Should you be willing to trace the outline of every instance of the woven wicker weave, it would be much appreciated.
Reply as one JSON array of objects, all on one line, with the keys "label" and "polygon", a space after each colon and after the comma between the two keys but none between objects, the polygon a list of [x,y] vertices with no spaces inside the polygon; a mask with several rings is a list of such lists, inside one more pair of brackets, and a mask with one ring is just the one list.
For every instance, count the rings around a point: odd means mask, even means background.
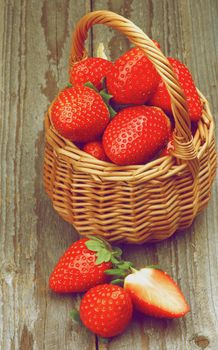
[{"label": "woven wicker weave", "polygon": [[55,210],[67,221],[74,225],[81,235],[96,234],[112,241],[137,243],[160,241],[169,237],[178,229],[183,229],[190,226],[196,215],[207,205],[216,169],[216,155],[214,139],[214,123],[207,100],[199,91],[204,107],[203,114],[193,138],[190,129],[190,121],[188,116],[185,98],[175,75],[168,61],[163,54],[143,32],[130,21],[112,12],[106,11],[96,11],[86,15],[78,23],[73,36],[70,62],[71,66],[86,56],[84,45],[89,28],[95,24],[103,24],[118,30],[128,37],[131,42],[144,50],[147,56],[151,60],[164,81],[170,94],[175,123],[174,140],[175,150],[169,155],[150,162],[145,165],[119,166],[98,160],[79,149],[70,141],[59,135],[50,122],[50,109],[45,117],[46,137],[44,168],[44,183],[46,191],[52,200]]}]

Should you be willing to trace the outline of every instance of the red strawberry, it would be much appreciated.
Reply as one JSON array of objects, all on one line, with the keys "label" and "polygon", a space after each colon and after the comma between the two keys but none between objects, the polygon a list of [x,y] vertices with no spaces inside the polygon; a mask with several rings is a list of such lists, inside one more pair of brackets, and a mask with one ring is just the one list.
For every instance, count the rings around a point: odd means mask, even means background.
[{"label": "red strawberry", "polygon": [[122,333],[129,323],[132,317],[132,302],[129,293],[122,288],[116,285],[108,284],[104,284],[93,288],[88,291],[82,299],[80,307],[80,317],[84,325],[96,334],[102,337],[112,337],[121,333]]},{"label": "red strawberry", "polygon": [[74,85],[83,84],[87,82],[91,82],[97,89],[101,89],[102,87],[102,80],[106,75],[112,68],[113,67],[113,63],[112,62],[102,58],[95,58],[91,57],[83,60],[74,64],[70,71],[70,81],[72,85]]},{"label": "red strawberry", "polygon": [[106,155],[101,141],[92,141],[94,142],[90,142],[84,145],[83,150],[91,155],[96,158],[103,161],[107,161],[107,157]]},{"label": "red strawberry", "polygon": [[113,66],[107,75],[106,80],[108,91],[113,97],[113,98],[116,103],[127,104],[132,104],[136,105],[145,103],[153,92],[154,92],[160,80],[160,77],[150,60],[146,57],[145,53],[141,48],[135,47],[121,56],[121,57],[116,60]]},{"label": "red strawberry", "polygon": [[[53,291],[63,293],[78,292],[82,292],[86,291],[90,288],[99,284],[104,283],[109,279],[104,272],[112,267],[110,260],[110,253],[107,249],[103,241],[92,238],[94,239],[83,238],[72,244],[60,259],[50,277],[49,284],[50,287]],[[102,259],[102,254],[104,255]]]},{"label": "red strawberry", "polygon": [[77,86],[63,90],[60,92],[57,98],[51,107],[51,121],[58,132],[63,136],[75,142],[87,142],[95,139],[102,134],[109,121],[109,112],[101,96],[92,89],[84,86]]},{"label": "red strawberry", "polygon": [[[188,110],[191,121],[197,121],[201,118],[202,112],[202,104],[196,88],[190,72],[186,66],[178,60],[172,58],[168,58],[169,62],[170,62],[182,88],[186,97],[187,101]],[[157,106],[164,110],[167,114],[172,114],[171,103],[170,97],[165,85],[161,79],[157,88],[154,93],[149,100],[149,105]]]},{"label": "red strawberry", "polygon": [[169,134],[169,124],[168,119],[161,109],[155,107],[141,106],[131,107],[119,111],[106,129],[103,136],[103,144],[106,154],[113,163],[120,165],[143,164],[149,160],[164,147],[168,140]]},{"label": "red strawberry", "polygon": [[161,152],[159,156],[160,157],[161,157],[169,155],[171,150],[174,150],[173,138],[173,134],[171,133],[169,137],[169,139],[168,143]]},{"label": "red strawberry", "polygon": [[125,278],[124,284],[124,288],[130,292],[133,304],[137,309],[147,315],[148,315],[160,318],[166,317],[167,318],[177,318],[185,315],[190,309],[182,293],[177,285],[167,273],[157,269],[147,267],[133,273],[129,275]]}]

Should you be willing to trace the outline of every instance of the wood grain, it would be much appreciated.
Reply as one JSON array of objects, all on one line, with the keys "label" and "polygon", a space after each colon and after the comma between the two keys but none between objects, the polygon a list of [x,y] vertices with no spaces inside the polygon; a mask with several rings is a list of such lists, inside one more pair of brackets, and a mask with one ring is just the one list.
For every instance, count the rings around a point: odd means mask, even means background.
[{"label": "wood grain", "polygon": [[[92,9],[109,9],[129,18],[160,43],[165,54],[180,58],[190,67],[197,85],[210,102],[214,115],[218,112],[217,101],[218,63],[218,24],[217,20],[218,4],[216,0],[198,1],[197,6],[195,0],[124,0],[109,1],[97,0],[88,1],[58,0],[0,0],[0,30],[1,78],[0,141],[1,177],[0,194],[1,214],[0,255],[0,350],[33,350],[77,349],[92,350],[96,349],[123,350],[166,350],[197,349],[216,350],[218,342],[218,279],[218,238],[217,234],[218,222],[217,211],[218,201],[216,181],[208,208],[198,216],[190,229],[178,233],[166,241],[158,244],[138,246],[123,246],[126,258],[132,259],[138,268],[147,264],[158,263],[178,281],[191,306],[191,313],[183,319],[170,321],[156,320],[136,314],[132,323],[125,334],[115,338],[106,345],[83,328],[72,323],[69,317],[69,313],[73,306],[79,306],[80,296],[61,296],[50,293],[47,286],[50,272],[61,254],[78,236],[71,226],[61,220],[54,211],[50,202],[44,192],[42,181],[43,150],[44,146],[43,115],[54,96],[67,83],[68,59],[71,31],[78,19]],[[108,58],[114,59],[121,53],[129,48],[128,40],[111,30],[96,26],[90,38],[89,48],[96,54],[100,42],[104,44]]]}]

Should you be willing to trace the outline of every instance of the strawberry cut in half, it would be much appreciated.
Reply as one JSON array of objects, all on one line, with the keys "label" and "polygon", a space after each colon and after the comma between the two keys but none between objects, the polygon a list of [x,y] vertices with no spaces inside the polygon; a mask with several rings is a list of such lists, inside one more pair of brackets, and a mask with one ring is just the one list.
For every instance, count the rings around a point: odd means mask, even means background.
[{"label": "strawberry cut in half", "polygon": [[165,272],[161,270],[151,267],[147,267],[128,275],[124,281],[124,288],[129,291],[134,305],[136,309],[147,315],[159,318],[178,318],[183,316],[190,311],[190,308],[186,301],[184,296],[175,281]]}]

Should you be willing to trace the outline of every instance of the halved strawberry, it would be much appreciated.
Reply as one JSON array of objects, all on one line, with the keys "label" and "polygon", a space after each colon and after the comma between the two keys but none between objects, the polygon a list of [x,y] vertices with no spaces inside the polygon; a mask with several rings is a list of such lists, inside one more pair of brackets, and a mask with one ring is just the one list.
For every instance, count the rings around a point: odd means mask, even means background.
[{"label": "halved strawberry", "polygon": [[165,272],[155,268],[150,267],[146,267],[127,276],[124,281],[124,288],[129,290],[132,298],[133,304],[137,309],[147,315],[148,315],[160,318],[178,318],[183,316],[190,311],[190,308],[186,301],[184,296],[178,286],[169,275]]}]

